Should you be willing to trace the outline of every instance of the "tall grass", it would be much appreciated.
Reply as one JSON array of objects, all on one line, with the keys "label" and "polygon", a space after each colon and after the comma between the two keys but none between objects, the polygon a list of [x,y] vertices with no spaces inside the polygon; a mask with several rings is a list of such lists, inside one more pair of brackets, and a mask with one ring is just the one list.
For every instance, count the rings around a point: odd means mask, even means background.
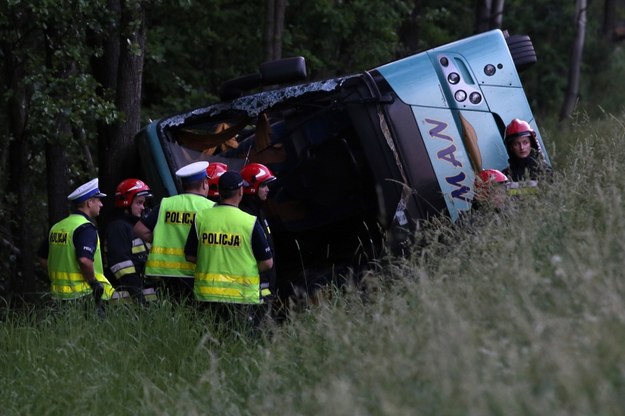
[{"label": "tall grass", "polygon": [[557,150],[555,161],[557,168],[553,183],[544,185],[540,196],[511,202],[505,211],[487,213],[478,221],[459,226],[438,219],[419,231],[428,245],[406,257],[383,262],[365,277],[366,289],[328,290],[322,300],[261,337],[250,336],[243,327],[218,325],[208,313],[162,303],[147,310],[110,310],[107,320],[102,322],[77,309],[41,316],[34,314],[10,317],[0,324],[0,408],[3,414],[239,414],[428,415],[624,415],[625,377],[625,181],[620,162],[625,159],[625,118],[608,115],[593,124],[582,117],[568,134],[546,132]]}]

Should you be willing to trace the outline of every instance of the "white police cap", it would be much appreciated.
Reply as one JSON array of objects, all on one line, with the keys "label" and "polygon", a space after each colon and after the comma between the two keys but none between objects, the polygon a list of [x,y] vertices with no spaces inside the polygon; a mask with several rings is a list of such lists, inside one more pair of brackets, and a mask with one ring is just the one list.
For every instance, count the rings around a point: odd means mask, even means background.
[{"label": "white police cap", "polygon": [[98,177],[88,182],[81,185],[77,188],[69,195],[68,195],[67,199],[75,203],[79,203],[85,201],[90,198],[101,198],[106,197],[106,194],[100,192],[98,185],[99,183]]},{"label": "white police cap", "polygon": [[183,167],[176,171],[176,176],[184,182],[189,182],[198,181],[207,178],[207,174],[206,170],[209,165],[208,161],[199,161],[187,165]]}]

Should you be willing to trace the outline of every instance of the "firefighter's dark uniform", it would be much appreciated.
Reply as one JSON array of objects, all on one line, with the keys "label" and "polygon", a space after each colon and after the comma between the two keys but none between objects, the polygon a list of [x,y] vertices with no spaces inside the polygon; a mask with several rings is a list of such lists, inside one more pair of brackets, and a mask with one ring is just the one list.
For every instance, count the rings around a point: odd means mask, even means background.
[{"label": "firefighter's dark uniform", "polygon": [[147,261],[149,250],[149,244],[141,239],[133,236],[133,227],[139,218],[121,211],[109,225],[106,232],[107,240],[107,264],[112,276],[114,277],[118,289],[128,291],[132,297],[141,303],[146,302],[143,294],[145,266]]}]

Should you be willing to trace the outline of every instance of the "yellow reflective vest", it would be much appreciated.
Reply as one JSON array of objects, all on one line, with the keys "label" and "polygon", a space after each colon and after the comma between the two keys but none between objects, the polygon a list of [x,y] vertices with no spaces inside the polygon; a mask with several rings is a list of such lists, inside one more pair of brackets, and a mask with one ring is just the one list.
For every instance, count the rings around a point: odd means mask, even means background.
[{"label": "yellow reflective vest", "polygon": [[200,301],[248,304],[261,304],[260,289],[260,280],[257,262],[252,251],[252,235],[256,217],[246,213],[235,207],[227,205],[218,205],[211,209],[199,212],[196,217],[196,231],[198,239],[197,262],[195,273],[194,291],[196,299]]},{"label": "yellow reflective vest", "polygon": [[534,180],[523,180],[525,181],[511,182],[506,185],[506,190],[508,195],[513,196],[520,196],[538,194],[539,192],[538,181]]},{"label": "yellow reflective vest", "polygon": [[196,212],[213,206],[214,202],[200,195],[187,193],[165,198],[161,201],[157,223],[154,230],[154,237],[146,265],[145,276],[158,276],[192,278],[194,272],[195,264],[186,261],[184,253],[184,246]]},{"label": "yellow reflective vest", "polygon": [[[80,271],[73,240],[74,232],[82,225],[90,221],[82,214],[71,214],[71,215],[57,223],[50,229],[49,238],[48,271],[51,281],[51,291],[53,296],[59,299],[66,300],[79,298],[91,294],[92,290]],[[94,270],[96,279],[104,285],[104,294],[102,298],[106,300],[110,299],[114,291],[113,287],[104,275],[99,238],[98,239],[94,256]]]}]

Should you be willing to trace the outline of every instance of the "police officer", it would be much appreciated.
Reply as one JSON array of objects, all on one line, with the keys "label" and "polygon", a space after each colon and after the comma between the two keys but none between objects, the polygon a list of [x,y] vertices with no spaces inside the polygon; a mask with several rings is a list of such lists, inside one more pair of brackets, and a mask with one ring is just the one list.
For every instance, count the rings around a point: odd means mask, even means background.
[{"label": "police officer", "polygon": [[[197,301],[249,305],[259,305],[263,303],[263,296],[260,285],[260,273],[271,269],[273,265],[272,253],[263,230],[256,217],[242,211],[238,207],[243,195],[243,187],[248,185],[238,172],[228,171],[219,178],[219,202],[214,208],[198,212],[193,227],[189,233],[185,248],[185,253],[188,260],[196,263],[194,292]],[[248,319],[254,319],[255,313],[247,313]]]},{"label": "police officer", "polygon": [[106,195],[99,190],[97,178],[80,186],[67,197],[74,204],[74,210],[69,216],[52,226],[48,239],[40,249],[38,254],[42,265],[46,267],[51,281],[51,292],[54,298],[61,300],[70,300],[82,298],[88,295],[93,295],[99,316],[104,318],[104,307],[101,299],[110,299],[113,293],[113,288],[104,275],[99,239],[94,220],[99,214],[100,210],[103,205],[101,201]]},{"label": "police officer", "polygon": [[[115,217],[107,227],[106,237],[108,268],[117,281],[118,288],[127,291],[131,297],[141,304],[145,304],[146,300],[143,291],[144,284],[143,279],[146,263],[149,251],[149,243],[133,235],[133,228],[146,209],[146,200],[152,196],[150,189],[142,180],[132,178],[123,180],[117,187],[115,195]],[[123,292],[119,289],[118,294]]]},{"label": "police officer", "polygon": [[145,275],[160,277],[169,293],[177,300],[183,300],[189,298],[193,292],[194,265],[185,260],[184,245],[196,212],[213,206],[214,202],[207,199],[209,186],[206,170],[209,165],[207,161],[202,161],[189,164],[181,168],[176,172],[176,176],[181,180],[183,193],[162,199],[160,206],[151,211],[147,216],[137,221],[133,228],[136,236],[152,244],[146,265]]},{"label": "police officer", "polygon": [[[270,229],[265,212],[262,206],[268,197],[269,191],[269,184],[277,179],[266,165],[255,163],[249,163],[242,168],[240,172],[241,176],[248,184],[244,189],[244,194],[241,202],[239,206],[241,210],[251,215],[256,216],[264,231],[272,252],[275,253],[275,249]],[[272,294],[276,295],[276,281],[275,266],[261,274],[261,289],[269,289]]]}]

